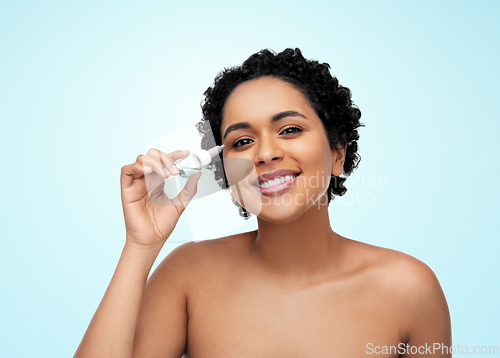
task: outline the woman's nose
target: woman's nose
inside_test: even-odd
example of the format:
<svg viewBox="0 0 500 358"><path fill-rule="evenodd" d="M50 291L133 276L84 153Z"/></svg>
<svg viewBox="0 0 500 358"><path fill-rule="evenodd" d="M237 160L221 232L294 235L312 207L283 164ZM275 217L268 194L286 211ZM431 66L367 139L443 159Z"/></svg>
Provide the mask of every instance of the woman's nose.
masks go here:
<svg viewBox="0 0 500 358"><path fill-rule="evenodd" d="M269 138L270 139L261 139L258 145L257 153L256 155L255 162L259 164L269 164L273 161L280 160L282 159L284 154L282 149L277 141L277 140Z"/></svg>

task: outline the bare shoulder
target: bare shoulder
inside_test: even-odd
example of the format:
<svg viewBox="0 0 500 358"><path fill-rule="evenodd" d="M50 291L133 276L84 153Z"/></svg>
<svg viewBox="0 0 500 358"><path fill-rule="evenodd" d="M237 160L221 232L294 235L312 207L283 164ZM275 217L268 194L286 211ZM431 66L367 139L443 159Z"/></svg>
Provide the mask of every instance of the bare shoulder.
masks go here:
<svg viewBox="0 0 500 358"><path fill-rule="evenodd" d="M399 290L405 289L412 290L418 287L419 290L426 289L431 290L439 288L439 282L433 270L426 264L420 260L408 254L395 250L372 245L349 239L346 239L348 243L348 251L352 256L356 255L359 259L359 265L373 275L377 276L387 284L391 283L396 284Z"/></svg>
<svg viewBox="0 0 500 358"><path fill-rule="evenodd" d="M169 267L175 267L175 271L182 271L182 278L186 283L192 278L196 279L203 276L203 272L211 272L218 267L221 267L220 263L224 262L225 266L236 259L239 253L243 252L242 248L248 246L251 240L252 232L242 233L214 239L199 241L193 241L181 244L168 254L161 263L159 267L163 265L165 270Z"/></svg>
<svg viewBox="0 0 500 358"><path fill-rule="evenodd" d="M365 281L371 288L373 292L380 292L385 302L390 304L392 310L397 310L404 321L413 323L425 320L429 321L440 320L444 325L449 324L449 314L447 302L437 276L429 266L417 258L402 252L347 239L348 252L350 256L357 255L360 263ZM410 327L406 327L408 332L413 329Z"/></svg>
<svg viewBox="0 0 500 358"><path fill-rule="evenodd" d="M226 265L221 265L228 252L239 243L238 237L217 239L198 242L189 242L179 245L166 256L151 275L147 281L138 317L134 342L134 357L147 357L158 356L158 352L162 352L162 356L181 356L185 350L187 342L187 325L189 318L189 309L188 302L192 302L196 298L200 288L205 288L210 281L220 276L212 273L222 271Z"/></svg>
<svg viewBox="0 0 500 358"><path fill-rule="evenodd" d="M218 238L200 241L193 241L181 244L168 255L181 256L186 259L209 260L212 258L219 258L227 254L234 254L236 249L237 250L247 245L251 239L253 232L246 232Z"/></svg>

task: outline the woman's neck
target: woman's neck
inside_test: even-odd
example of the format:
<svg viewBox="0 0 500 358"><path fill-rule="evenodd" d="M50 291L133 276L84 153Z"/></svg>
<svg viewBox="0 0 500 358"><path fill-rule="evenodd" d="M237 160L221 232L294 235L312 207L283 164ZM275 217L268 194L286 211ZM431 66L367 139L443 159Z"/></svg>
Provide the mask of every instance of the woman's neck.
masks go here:
<svg viewBox="0 0 500 358"><path fill-rule="evenodd" d="M340 256L340 246L342 237L331 230L328 212L328 205L320 205L316 203L297 219L287 224L277 224L258 219L258 229L253 244L253 251L256 258L269 273L288 284L298 284L317 281L329 276L338 265Z"/></svg>

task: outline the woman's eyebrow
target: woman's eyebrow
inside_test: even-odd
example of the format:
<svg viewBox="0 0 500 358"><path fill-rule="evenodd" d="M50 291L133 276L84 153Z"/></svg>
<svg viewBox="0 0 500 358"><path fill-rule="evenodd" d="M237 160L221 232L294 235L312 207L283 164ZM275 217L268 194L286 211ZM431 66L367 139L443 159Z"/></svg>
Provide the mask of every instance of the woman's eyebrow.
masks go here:
<svg viewBox="0 0 500 358"><path fill-rule="evenodd" d="M271 120L271 123L274 123L282 119L282 118L289 117L297 116L300 117L307 119L308 118L304 115L298 112L294 111L283 111L285 112L281 112L274 115L273 116Z"/></svg>
<svg viewBox="0 0 500 358"><path fill-rule="evenodd" d="M298 112L294 111L284 111L273 115L271 119L271 123L274 123L286 117L294 117L292 116L301 117L306 119L308 118L304 115ZM252 128L251 124L248 122L238 122L227 127L227 128L224 133L223 140L225 140L226 136L231 132L240 129L247 129Z"/></svg>

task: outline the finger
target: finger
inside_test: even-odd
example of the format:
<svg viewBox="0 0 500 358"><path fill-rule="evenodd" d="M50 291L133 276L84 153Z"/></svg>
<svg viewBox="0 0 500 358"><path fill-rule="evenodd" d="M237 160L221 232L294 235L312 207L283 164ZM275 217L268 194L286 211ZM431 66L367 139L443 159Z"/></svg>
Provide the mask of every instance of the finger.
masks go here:
<svg viewBox="0 0 500 358"><path fill-rule="evenodd" d="M148 155L139 155L136 160L136 162L141 164L142 165L147 167L143 169L147 172L145 173L148 174L152 172L147 168L149 167L164 180L167 177L164 172L162 163L159 160L152 157Z"/></svg>
<svg viewBox="0 0 500 358"><path fill-rule="evenodd" d="M179 150L166 154L170 157L175 161L176 160L181 159L188 156L190 152L189 150Z"/></svg>
<svg viewBox="0 0 500 358"><path fill-rule="evenodd" d="M174 160L169 155L164 153L157 149L153 148L148 151L148 155L158 160L166 170L166 174L165 172L167 179L171 175L179 174L177 169L174 165Z"/></svg>
<svg viewBox="0 0 500 358"><path fill-rule="evenodd" d="M184 187L178 195L176 201L181 207L181 212L184 211L187 206L191 200L197 193L197 185L202 174L201 171L189 177Z"/></svg>
<svg viewBox="0 0 500 358"><path fill-rule="evenodd" d="M122 167L121 174L121 185L123 188L127 188L133 185L133 180L143 178L146 173L147 175L147 172L145 172L144 166L138 162Z"/></svg>
<svg viewBox="0 0 500 358"><path fill-rule="evenodd" d="M175 175L179 173L178 169L175 165L175 161L184 158L188 156L190 152L189 150L179 150L166 154L157 149L153 148L148 151L148 155L157 159L162 163L167 170L169 175Z"/></svg>

